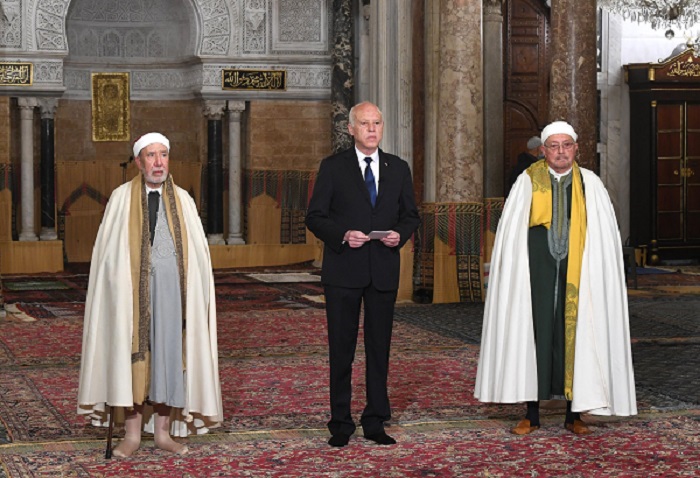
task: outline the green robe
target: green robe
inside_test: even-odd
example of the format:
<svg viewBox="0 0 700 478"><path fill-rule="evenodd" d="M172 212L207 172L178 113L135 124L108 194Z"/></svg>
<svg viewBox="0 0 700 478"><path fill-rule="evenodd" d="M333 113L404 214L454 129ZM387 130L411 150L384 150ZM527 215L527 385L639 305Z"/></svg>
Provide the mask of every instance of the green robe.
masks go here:
<svg viewBox="0 0 700 478"><path fill-rule="evenodd" d="M528 230L528 247L533 315L538 381L538 400L547 400L564 395L565 346L564 326L565 322L564 313L568 256L561 260L558 273L556 261L550 252L548 242L548 230L543 226L534 226ZM570 184L566 189L567 203L567 217L571 217L571 206L572 188ZM555 285L558 281L556 291L556 309L554 305Z"/></svg>

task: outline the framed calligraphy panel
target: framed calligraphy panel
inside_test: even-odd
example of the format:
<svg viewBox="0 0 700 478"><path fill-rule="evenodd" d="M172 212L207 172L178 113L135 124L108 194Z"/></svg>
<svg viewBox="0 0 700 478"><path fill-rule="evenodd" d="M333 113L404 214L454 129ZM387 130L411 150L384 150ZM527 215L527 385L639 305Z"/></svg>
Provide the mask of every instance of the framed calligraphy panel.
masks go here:
<svg viewBox="0 0 700 478"><path fill-rule="evenodd" d="M272 90L286 90L286 78L287 80L286 70L260 70L222 69L222 90L263 90L267 91Z"/></svg>
<svg viewBox="0 0 700 478"><path fill-rule="evenodd" d="M0 62L0 86L31 86L33 83L33 63L13 62Z"/></svg>
<svg viewBox="0 0 700 478"><path fill-rule="evenodd" d="M130 96L129 73L92 73L92 141L130 141Z"/></svg>

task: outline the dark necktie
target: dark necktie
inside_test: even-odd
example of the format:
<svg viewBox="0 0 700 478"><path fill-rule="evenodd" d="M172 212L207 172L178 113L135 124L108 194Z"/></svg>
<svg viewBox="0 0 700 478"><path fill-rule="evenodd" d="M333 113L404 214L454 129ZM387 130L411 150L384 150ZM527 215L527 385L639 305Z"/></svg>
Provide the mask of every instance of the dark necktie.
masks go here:
<svg viewBox="0 0 700 478"><path fill-rule="evenodd" d="M367 156L364 160L367 164L364 174L364 180L369 193L372 206L374 207L376 202L377 193L376 189L375 180L371 167L372 158Z"/></svg>
<svg viewBox="0 0 700 478"><path fill-rule="evenodd" d="M156 191L152 191L148 193L149 220L150 240L151 245L153 245L154 238L154 234L157 220L157 214L159 206L159 199L160 194Z"/></svg>

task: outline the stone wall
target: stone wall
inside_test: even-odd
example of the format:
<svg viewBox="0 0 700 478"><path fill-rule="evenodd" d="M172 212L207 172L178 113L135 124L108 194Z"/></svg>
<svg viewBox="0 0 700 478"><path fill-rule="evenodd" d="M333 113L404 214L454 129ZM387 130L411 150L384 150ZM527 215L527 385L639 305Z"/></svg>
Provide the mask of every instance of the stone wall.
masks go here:
<svg viewBox="0 0 700 478"><path fill-rule="evenodd" d="M330 101L250 101L248 116L248 142L245 168L256 170L304 170L313 171L317 170L320 160L331 154L331 108Z"/></svg>
<svg viewBox="0 0 700 478"><path fill-rule="evenodd" d="M171 141L171 161L170 170L177 184L190 192L199 206L201 202L201 185L202 163L206 161L206 120L202 115L201 100L191 100L160 102L156 101L131 102L131 140L116 142L96 142L92 140L91 121L91 105L90 101L70 100L60 100L55 119L56 204L59 238L64 239L66 254L69 262L88 262L106 202L113 189L136 175L138 171L133 161L128 163L126 170L120 164L128 162L132 154L132 141L146 132L156 131L164 133Z"/></svg>

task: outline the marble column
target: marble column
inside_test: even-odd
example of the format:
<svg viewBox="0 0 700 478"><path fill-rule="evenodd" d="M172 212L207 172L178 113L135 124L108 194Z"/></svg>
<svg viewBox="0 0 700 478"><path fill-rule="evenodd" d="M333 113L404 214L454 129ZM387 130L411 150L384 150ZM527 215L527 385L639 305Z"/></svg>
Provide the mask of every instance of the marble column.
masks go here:
<svg viewBox="0 0 700 478"><path fill-rule="evenodd" d="M439 86L437 142L438 148L436 202L483 202L483 95L481 22L482 14L481 2L466 2L462 0L440 0L440 39Z"/></svg>
<svg viewBox="0 0 700 478"><path fill-rule="evenodd" d="M426 124L425 119L426 99L426 72L425 68L426 62L426 2L422 1L411 2L412 6L411 11L412 44L411 61L412 69L411 73L412 89L412 127L413 181L415 198L420 205L424 193L425 149L425 130Z"/></svg>
<svg viewBox="0 0 700 478"><path fill-rule="evenodd" d="M370 0L363 0L360 2L353 2L353 10L355 22L353 31L355 36L354 43L354 70L353 74L354 84L354 93L353 104L370 99L370 19L371 15Z"/></svg>
<svg viewBox="0 0 700 478"><path fill-rule="evenodd" d="M376 1L370 3L370 90L368 99L377 105L383 113L385 126L381 149L402 157L412 169L412 94L411 67L411 2L386 2Z"/></svg>
<svg viewBox="0 0 700 478"><path fill-rule="evenodd" d="M423 196L423 201L427 203L436 202L437 174L437 133L438 129L440 81L440 2L432 1L426 2L425 19L425 114L425 146Z"/></svg>
<svg viewBox="0 0 700 478"><path fill-rule="evenodd" d="M484 90L484 197L499 197L503 195L504 187L504 170L503 106L504 96L503 63L503 0L484 0L483 28Z"/></svg>
<svg viewBox="0 0 700 478"><path fill-rule="evenodd" d="M210 245L221 245L225 244L223 232L223 131L223 117L226 101L204 100L204 114L208 121L207 138L207 219L207 237Z"/></svg>
<svg viewBox="0 0 700 478"><path fill-rule="evenodd" d="M396 116L397 120L396 129L396 145L394 150L397 155L408 162L413 170L413 92L412 69L412 31L413 23L412 19L411 2L397 2L396 16L397 26L398 61L395 74L395 86L398 91L398 96Z"/></svg>
<svg viewBox="0 0 700 478"><path fill-rule="evenodd" d="M242 149L241 138L241 120L242 112L245 111L246 105L244 101L228 101L229 148L229 218L228 225L229 233L226 241L228 245L241 245L246 243L243 238L242 213L243 197L241 184L242 164L241 153Z"/></svg>
<svg viewBox="0 0 700 478"><path fill-rule="evenodd" d="M33 143L34 135L34 110L38 105L37 98L21 97L17 99L20 112L21 150L21 229L19 237L19 241L37 241L38 239L35 229L34 220L35 209L34 198L34 147Z"/></svg>
<svg viewBox="0 0 700 478"><path fill-rule="evenodd" d="M352 0L333 0L333 9L334 13L333 24L334 45L331 56L332 68L331 74L332 148L334 153L350 148L354 144L348 131L349 111L353 104L354 82Z"/></svg>
<svg viewBox="0 0 700 478"><path fill-rule="evenodd" d="M564 120L572 124L578 135L579 151L578 163L597 172L596 145L597 102L596 53L596 0L558 0L552 3L550 22L551 28L551 43L552 59L550 75L550 106L549 121Z"/></svg>
<svg viewBox="0 0 700 478"><path fill-rule="evenodd" d="M54 146L54 119L58 103L58 98L46 98L39 100L39 104L41 116L41 165L40 169L41 191L41 225L40 240L57 240L56 225L55 200L55 169Z"/></svg>
<svg viewBox="0 0 700 478"><path fill-rule="evenodd" d="M600 156L600 176L607 189L614 207L623 242L630 236L630 166L629 143L629 124L625 125L629 118L629 94L625 86L622 56L622 39L623 21L621 17L602 11L602 18L602 70L598 75L598 84L601 91L601 125L599 150Z"/></svg>

